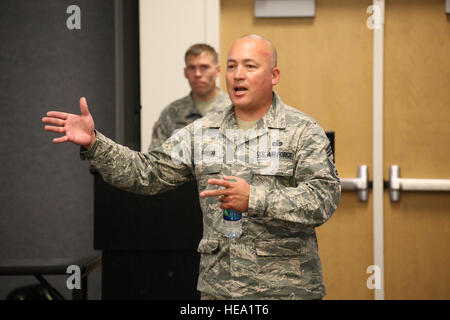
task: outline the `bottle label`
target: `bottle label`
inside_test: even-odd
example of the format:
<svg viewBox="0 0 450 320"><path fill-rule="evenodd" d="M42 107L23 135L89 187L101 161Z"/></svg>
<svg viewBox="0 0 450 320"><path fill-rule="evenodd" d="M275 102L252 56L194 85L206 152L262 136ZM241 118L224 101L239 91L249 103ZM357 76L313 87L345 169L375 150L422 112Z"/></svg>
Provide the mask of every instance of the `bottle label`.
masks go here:
<svg viewBox="0 0 450 320"><path fill-rule="evenodd" d="M223 214L224 212L224 220L231 221L236 221L241 220L242 216L242 213L240 212L229 209L224 209Z"/></svg>

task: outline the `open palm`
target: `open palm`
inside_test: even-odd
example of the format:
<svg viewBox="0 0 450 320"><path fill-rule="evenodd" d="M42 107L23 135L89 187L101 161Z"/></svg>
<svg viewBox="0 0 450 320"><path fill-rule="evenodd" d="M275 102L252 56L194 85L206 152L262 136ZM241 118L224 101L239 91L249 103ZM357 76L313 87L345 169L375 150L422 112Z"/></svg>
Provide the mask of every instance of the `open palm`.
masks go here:
<svg viewBox="0 0 450 320"><path fill-rule="evenodd" d="M71 142L87 149L90 149L95 139L95 135L94 128L95 128L94 121L88 109L87 103L85 98L80 98L80 107L81 115L77 115L58 111L51 111L47 112L47 117L42 118L42 123L52 124L44 126L46 131L47 131L65 134L66 135L53 139L54 143Z"/></svg>

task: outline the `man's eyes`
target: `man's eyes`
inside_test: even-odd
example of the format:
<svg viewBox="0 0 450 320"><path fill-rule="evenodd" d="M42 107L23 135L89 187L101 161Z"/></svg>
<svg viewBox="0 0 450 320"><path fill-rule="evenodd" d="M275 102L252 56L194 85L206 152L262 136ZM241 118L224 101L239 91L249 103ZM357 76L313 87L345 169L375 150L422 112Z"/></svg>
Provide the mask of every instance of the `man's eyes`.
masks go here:
<svg viewBox="0 0 450 320"><path fill-rule="evenodd" d="M250 70L253 70L257 68L256 65L250 64L246 64L245 67ZM227 65L227 70L231 70L235 68L237 66L235 65Z"/></svg>
<svg viewBox="0 0 450 320"><path fill-rule="evenodd" d="M201 72L206 71L210 69L210 66L206 65L202 66L200 66L198 67ZM188 70L190 71L194 71L198 68L195 66L188 66Z"/></svg>

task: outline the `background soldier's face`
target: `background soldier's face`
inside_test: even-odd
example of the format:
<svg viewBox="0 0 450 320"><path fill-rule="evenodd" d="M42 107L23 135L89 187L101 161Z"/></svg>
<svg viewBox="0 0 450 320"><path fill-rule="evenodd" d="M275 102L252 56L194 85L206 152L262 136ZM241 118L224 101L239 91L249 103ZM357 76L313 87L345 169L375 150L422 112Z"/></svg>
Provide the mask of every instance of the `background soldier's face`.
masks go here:
<svg viewBox="0 0 450 320"><path fill-rule="evenodd" d="M220 67L214 60L213 56L208 52L202 52L199 56L190 55L186 56L186 66L184 70L185 77L187 78L191 88L194 96L201 97L206 97L214 91L216 87L216 79L220 74Z"/></svg>

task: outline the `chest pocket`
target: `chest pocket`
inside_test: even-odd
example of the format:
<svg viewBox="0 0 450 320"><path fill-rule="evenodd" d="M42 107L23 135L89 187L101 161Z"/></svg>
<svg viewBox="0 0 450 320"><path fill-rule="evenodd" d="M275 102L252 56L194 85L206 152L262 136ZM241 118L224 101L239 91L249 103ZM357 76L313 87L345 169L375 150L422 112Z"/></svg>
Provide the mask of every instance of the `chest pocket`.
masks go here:
<svg viewBox="0 0 450 320"><path fill-rule="evenodd" d="M208 182L207 184L208 179L221 179L222 175L221 176L222 164L207 164L203 163L198 165L195 168L195 172L198 183L199 188L200 190L209 189L211 188L207 188L208 186Z"/></svg>
<svg viewBox="0 0 450 320"><path fill-rule="evenodd" d="M274 187L285 187L294 186L294 161L290 159L279 159L278 162L273 162L269 165L270 164L264 165L264 164L256 166L253 170L253 183L256 185L264 185Z"/></svg>

